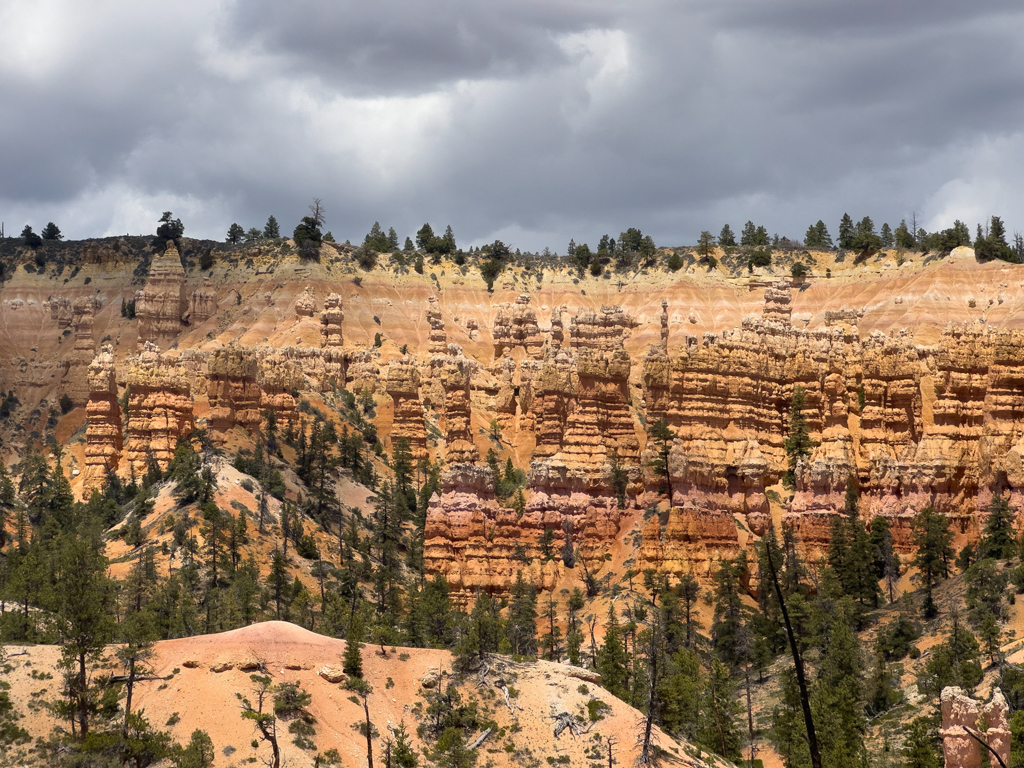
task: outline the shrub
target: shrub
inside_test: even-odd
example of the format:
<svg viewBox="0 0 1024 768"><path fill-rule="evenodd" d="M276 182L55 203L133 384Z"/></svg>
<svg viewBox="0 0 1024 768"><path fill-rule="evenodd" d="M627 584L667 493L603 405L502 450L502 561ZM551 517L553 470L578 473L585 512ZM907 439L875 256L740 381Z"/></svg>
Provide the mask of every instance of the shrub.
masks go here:
<svg viewBox="0 0 1024 768"><path fill-rule="evenodd" d="M752 252L749 258L748 267L751 272L756 267L769 267L771 264L771 254L770 250L760 249Z"/></svg>
<svg viewBox="0 0 1024 768"><path fill-rule="evenodd" d="M311 535L307 534L302 536L296 545L296 550L299 555L305 559L310 560L314 560L319 559L319 550L315 538Z"/></svg>
<svg viewBox="0 0 1024 768"><path fill-rule="evenodd" d="M808 271L806 266L800 262L794 262L790 270L792 278L801 278L806 276Z"/></svg>
<svg viewBox="0 0 1024 768"><path fill-rule="evenodd" d="M68 394L64 393L61 397L59 403L62 414L67 414L73 409L74 405L73 401Z"/></svg>

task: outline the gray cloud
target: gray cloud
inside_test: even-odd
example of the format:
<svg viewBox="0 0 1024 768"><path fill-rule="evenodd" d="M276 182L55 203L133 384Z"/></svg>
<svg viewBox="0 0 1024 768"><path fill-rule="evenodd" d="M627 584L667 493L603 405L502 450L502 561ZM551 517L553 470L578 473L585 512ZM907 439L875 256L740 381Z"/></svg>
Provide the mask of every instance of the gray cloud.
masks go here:
<svg viewBox="0 0 1024 768"><path fill-rule="evenodd" d="M693 242L700 231L752 219L797 238L811 221L837 222L843 212L895 223L915 209L929 228L997 213L1024 229L1018 180L1024 158L1024 35L1024 8L999 0L976 7L954 0L856 3L810 0L709 2L491 2L274 3L252 0L216 6L199 2L153 12L119 0L87 12L66 0L39 6L17 3L0 12L0 22L26 31L0 54L0 98L7 107L0 134L0 217L13 229L54 219L73 237L154 229L156 214L169 207L182 215L191 234L221 238L229 223L260 224L271 212L290 228L314 195L325 199L334 235L358 240L375 219L408 235L424 221L453 226L461 243L481 242L501 234L523 248L555 248L638 225L665 243Z"/></svg>

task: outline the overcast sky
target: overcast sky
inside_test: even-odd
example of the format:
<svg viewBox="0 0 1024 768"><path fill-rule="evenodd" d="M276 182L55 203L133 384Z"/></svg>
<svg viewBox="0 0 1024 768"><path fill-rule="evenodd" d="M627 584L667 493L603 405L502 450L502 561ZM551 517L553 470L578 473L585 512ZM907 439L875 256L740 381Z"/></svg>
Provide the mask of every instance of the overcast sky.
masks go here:
<svg viewBox="0 0 1024 768"><path fill-rule="evenodd" d="M796 239L820 217L835 235L841 213L895 223L915 211L929 231L961 218L971 226L993 212L1024 231L1024 5L1018 0L512 0L240 1L0 0L0 215L9 234L54 220L70 238L153 231L163 209L183 218L187 235L222 239L231 222L260 226L274 213L289 234L313 196L322 198L334 237L359 241L376 219L405 238L427 220L438 230L451 223L462 247L501 238L516 248L564 250L570 237L587 243L636 225L660 244L694 243L700 231L751 220Z"/></svg>

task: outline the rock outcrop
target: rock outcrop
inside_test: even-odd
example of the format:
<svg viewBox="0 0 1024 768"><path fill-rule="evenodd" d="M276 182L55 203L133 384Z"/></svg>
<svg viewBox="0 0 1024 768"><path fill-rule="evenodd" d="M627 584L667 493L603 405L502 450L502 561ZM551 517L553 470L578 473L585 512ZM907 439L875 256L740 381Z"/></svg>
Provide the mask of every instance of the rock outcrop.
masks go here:
<svg viewBox="0 0 1024 768"><path fill-rule="evenodd" d="M141 352L149 342L165 348L171 345L181 331L182 317L187 307L184 272L178 250L172 240L167 243L165 252L152 260L146 285L142 290L136 293L136 316L138 320L138 344Z"/></svg>
<svg viewBox="0 0 1024 768"><path fill-rule="evenodd" d="M387 374L386 393L393 399L393 420L390 438L393 447L398 439L405 439L415 460L428 457L426 431L423 408L420 399L420 372L414 357L407 355L390 363Z"/></svg>
<svg viewBox="0 0 1024 768"><path fill-rule="evenodd" d="M123 446L122 417L118 397L113 349L110 345L105 345L89 366L86 379L89 392L89 397L86 409L87 417L85 457L85 468L83 474L83 482L86 493L101 489L108 473L117 471Z"/></svg>
<svg viewBox="0 0 1024 768"><path fill-rule="evenodd" d="M996 688L989 703L984 704L972 698L960 687L948 687L943 689L940 697L941 717L940 735L943 741L945 768L977 768L981 766L982 746L968 734L968 730L986 742L996 753L1005 764L1009 764L1011 736L1008 723L1008 705L1001 691Z"/></svg>
<svg viewBox="0 0 1024 768"><path fill-rule="evenodd" d="M257 358L253 349L230 345L213 352L208 361L207 395L210 406L208 418L210 425L215 432L224 433L236 425L255 432L260 426L261 391L257 381L258 369Z"/></svg>
<svg viewBox="0 0 1024 768"><path fill-rule="evenodd" d="M151 455L164 471L171 460L178 437L191 433L194 425L190 375L179 367L175 358L162 354L156 345L148 341L139 356L128 359L118 373L119 384L129 388L127 432L125 450L128 467L135 477L141 477L145 472Z"/></svg>
<svg viewBox="0 0 1024 768"><path fill-rule="evenodd" d="M316 303L315 290L311 287L306 287L303 292L294 302L294 310L297 317L312 317L316 309Z"/></svg>
<svg viewBox="0 0 1024 768"><path fill-rule="evenodd" d="M343 345L342 325L344 317L341 297L337 293L332 293L326 299L320 317L322 340L322 346L326 348L339 347Z"/></svg>
<svg viewBox="0 0 1024 768"><path fill-rule="evenodd" d="M187 323L196 327L217 314L217 297L208 277L204 277L202 286L194 291L190 297L188 309L182 319Z"/></svg>
<svg viewBox="0 0 1024 768"><path fill-rule="evenodd" d="M258 363L257 380L261 393L260 410L271 410L275 414L279 431L283 433L290 433L297 424L297 404L294 394L305 387L305 378L300 364L279 350L257 350Z"/></svg>
<svg viewBox="0 0 1024 768"><path fill-rule="evenodd" d="M500 357L506 351L518 346L524 348L528 357L537 358L543 355L544 338L538 326L536 313L530 305L530 294L520 294L513 304L498 304L493 331L495 358Z"/></svg>

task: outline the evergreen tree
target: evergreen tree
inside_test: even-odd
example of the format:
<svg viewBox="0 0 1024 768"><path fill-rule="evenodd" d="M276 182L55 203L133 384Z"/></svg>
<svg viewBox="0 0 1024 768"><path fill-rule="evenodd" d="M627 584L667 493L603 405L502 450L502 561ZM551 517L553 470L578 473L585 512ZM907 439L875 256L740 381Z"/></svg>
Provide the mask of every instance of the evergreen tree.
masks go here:
<svg viewBox="0 0 1024 768"><path fill-rule="evenodd" d="M288 583L287 566L284 556L280 550L275 550L272 555L270 572L267 577L267 583L271 590L275 606L276 619L281 620L287 616L287 599L286 592Z"/></svg>
<svg viewBox="0 0 1024 768"><path fill-rule="evenodd" d="M932 618L939 612L933 597L933 591L940 578L946 578L948 574L948 562L952 557L952 533L949 528L949 520L943 515L936 514L931 507L925 507L914 520L913 542L918 549L912 564L920 570L921 584L925 591L925 598L922 607L925 618Z"/></svg>
<svg viewBox="0 0 1024 768"><path fill-rule="evenodd" d="M395 740L392 752L392 760L398 768L417 768L418 764L418 758L402 721L393 731Z"/></svg>
<svg viewBox="0 0 1024 768"><path fill-rule="evenodd" d="M894 238L896 247L902 249L908 250L916 247L916 238L915 233L911 233L904 219L900 223L896 229Z"/></svg>
<svg viewBox="0 0 1024 768"><path fill-rule="evenodd" d="M533 585L525 582L520 570L511 591L511 601L505 631L512 653L522 656L536 657L537 653L536 628L536 591Z"/></svg>
<svg viewBox="0 0 1024 768"><path fill-rule="evenodd" d="M343 656L343 671L351 677L362 679L363 675L362 657L361 628L359 619L355 619L350 625L346 640L346 647Z"/></svg>
<svg viewBox="0 0 1024 768"><path fill-rule="evenodd" d="M42 240L57 241L64 239L59 227L54 222L48 222L41 232Z"/></svg>
<svg viewBox="0 0 1024 768"><path fill-rule="evenodd" d="M856 235L856 231L851 217L845 212L841 219L839 226L838 242L839 248L846 250L854 248L854 240Z"/></svg>
<svg viewBox="0 0 1024 768"><path fill-rule="evenodd" d="M903 768L942 768L943 761L939 754L938 745L938 736L929 718L925 717L918 717L904 728L906 734L902 750Z"/></svg>
<svg viewBox="0 0 1024 768"><path fill-rule="evenodd" d="M817 223L809 226L805 235L804 243L807 248L811 248L824 249L833 247L832 239L827 227L823 221L819 220Z"/></svg>
<svg viewBox="0 0 1024 768"><path fill-rule="evenodd" d="M276 239L280 238L280 228L277 219L272 215L270 215L265 225L263 232L264 237L271 239Z"/></svg>
<svg viewBox="0 0 1024 768"><path fill-rule="evenodd" d="M579 614L585 604L582 592L577 586L570 595L567 604L568 613L567 620L566 644L569 663L577 666L581 664L580 650L584 637L582 632Z"/></svg>
<svg viewBox="0 0 1024 768"><path fill-rule="evenodd" d="M543 617L547 626L547 630L542 637L542 644L543 656L549 661L561 661L561 630L557 623L558 616L557 607L554 601L553 592L549 592L548 600Z"/></svg>
<svg viewBox="0 0 1024 768"><path fill-rule="evenodd" d="M829 624L824 652L812 694L812 705L816 727L822 747L823 765L866 765L866 754L863 737L867 726L863 711L863 693L860 678L862 667L858 640L850 625L851 606L847 604L846 609L832 615Z"/></svg>
<svg viewBox="0 0 1024 768"><path fill-rule="evenodd" d="M610 607L608 621L605 631L604 641L597 655L597 670L601 673L603 687L622 701L628 701L629 692L627 686L627 671L630 661L622 642L621 632L613 603Z"/></svg>
<svg viewBox="0 0 1024 768"><path fill-rule="evenodd" d="M482 661L487 654L497 652L504 632L503 624L500 614L500 607L488 593L482 592L477 597L467 623L466 633L457 648L455 664L457 668L467 669Z"/></svg>
<svg viewBox="0 0 1024 768"><path fill-rule="evenodd" d="M226 236L226 242L237 244L245 237L245 230L239 223L232 223L230 226Z"/></svg>
<svg viewBox="0 0 1024 768"><path fill-rule="evenodd" d="M752 638L746 618L746 610L740 596L740 577L745 565L727 559L722 561L715 576L715 604L714 619L711 630L713 646L716 656L730 668L736 670L749 659L752 643Z"/></svg>
<svg viewBox="0 0 1024 768"><path fill-rule="evenodd" d="M954 610L951 615L952 623L952 631L943 643L934 648L918 678L918 689L925 694L938 696L943 688L950 686L959 686L969 693L981 682L983 675L981 665L979 661L980 649L976 638L966 625L962 622L958 613Z"/></svg>
<svg viewBox="0 0 1024 768"><path fill-rule="evenodd" d="M810 768L812 763L807 744L805 726L801 712L801 702L796 677L791 669L785 669L781 676L781 701L772 710L769 737L781 757L786 768Z"/></svg>
<svg viewBox="0 0 1024 768"><path fill-rule="evenodd" d="M727 222L723 226L718 237L719 244L724 247L736 245L735 235Z"/></svg>
<svg viewBox="0 0 1024 768"><path fill-rule="evenodd" d="M1018 548L1013 523L1015 515L1009 504L1009 499L1001 494L997 494L993 497L988 509L988 516L982 534L978 549L978 559L992 558L1000 560L1011 558L1018 553Z"/></svg>
<svg viewBox="0 0 1024 768"><path fill-rule="evenodd" d="M784 442L784 446L788 459L788 468L783 479L784 484L793 488L795 484L795 472L798 462L809 455L813 446L810 436L807 420L803 413L805 402L805 393L803 387L798 385L794 389L790 405L789 430Z"/></svg>
<svg viewBox="0 0 1024 768"><path fill-rule="evenodd" d="M89 666L101 656L112 637L114 627L112 613L113 586L107 576L108 560L102 555L102 543L97 539L80 536L76 533L68 533L61 537L58 546L51 605L62 648L62 656L59 665L65 674L65 689L68 700L65 712L72 725L72 732L77 725L78 736L84 740L88 735L93 715L98 711L101 692L90 681Z"/></svg>
<svg viewBox="0 0 1024 768"><path fill-rule="evenodd" d="M668 499L671 505L672 499L671 474L669 459L672 446L676 436L666 421L662 419L655 422L649 428L649 436L656 450L655 458L649 464L656 476L664 480Z"/></svg>
<svg viewBox="0 0 1024 768"><path fill-rule="evenodd" d="M704 680L704 687L701 693L700 702L701 717L698 728L697 743L706 749L710 750L729 760L736 762L741 758L739 732L735 721L742 709L736 699L735 687L727 666L717 660L713 660Z"/></svg>
<svg viewBox="0 0 1024 768"><path fill-rule="evenodd" d="M894 236L889 224L884 222L880 231L881 247L885 249L893 248L894 243Z"/></svg>

